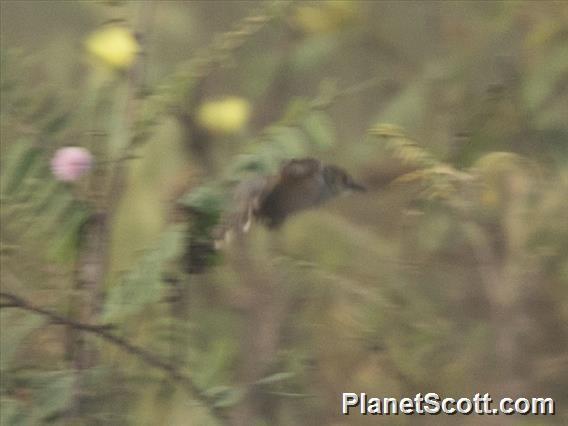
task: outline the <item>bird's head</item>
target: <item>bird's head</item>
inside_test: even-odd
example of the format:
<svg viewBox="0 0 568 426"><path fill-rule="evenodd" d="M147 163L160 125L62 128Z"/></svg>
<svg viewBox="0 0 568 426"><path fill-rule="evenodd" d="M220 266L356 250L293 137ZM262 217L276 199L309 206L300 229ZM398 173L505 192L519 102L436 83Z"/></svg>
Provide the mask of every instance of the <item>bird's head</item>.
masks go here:
<svg viewBox="0 0 568 426"><path fill-rule="evenodd" d="M337 166L329 165L323 168L323 176L325 183L331 194L336 195L345 192L350 192L354 191L361 192L367 191L365 187L357 182L346 172Z"/></svg>

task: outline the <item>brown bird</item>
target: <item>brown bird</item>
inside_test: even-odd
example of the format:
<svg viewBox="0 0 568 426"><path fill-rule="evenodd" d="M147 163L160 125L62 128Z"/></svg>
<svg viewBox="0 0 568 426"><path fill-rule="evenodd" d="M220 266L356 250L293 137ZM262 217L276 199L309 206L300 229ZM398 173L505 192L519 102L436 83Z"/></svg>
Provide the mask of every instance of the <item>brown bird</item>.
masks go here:
<svg viewBox="0 0 568 426"><path fill-rule="evenodd" d="M291 159L283 165L277 175L255 178L241 183L235 189L233 203L234 207L222 224L222 230L220 234L225 240L230 239L232 232L247 232L255 220L265 224L268 228L273 229L277 228L283 224L287 217L300 211L315 207L342 193L353 191L365 191L364 187L358 183L342 168L332 165L327 165L314 158Z"/></svg>

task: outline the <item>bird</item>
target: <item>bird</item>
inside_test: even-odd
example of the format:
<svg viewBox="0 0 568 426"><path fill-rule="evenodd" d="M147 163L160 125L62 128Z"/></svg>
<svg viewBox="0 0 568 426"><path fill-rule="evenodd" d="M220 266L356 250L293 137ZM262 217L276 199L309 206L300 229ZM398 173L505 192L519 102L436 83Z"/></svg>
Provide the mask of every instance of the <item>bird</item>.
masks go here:
<svg viewBox="0 0 568 426"><path fill-rule="evenodd" d="M242 233L248 232L254 222L259 222L265 225L268 229L273 230L280 228L289 216L308 209L314 208L343 193L367 191L365 187L359 183L344 169L335 165L326 164L317 159L310 157L291 159L283 163L278 172L274 175L256 177L242 182L236 186L233 195L233 207L221 222L220 229L217 233L217 247L222 246L222 242L230 241L235 232Z"/></svg>

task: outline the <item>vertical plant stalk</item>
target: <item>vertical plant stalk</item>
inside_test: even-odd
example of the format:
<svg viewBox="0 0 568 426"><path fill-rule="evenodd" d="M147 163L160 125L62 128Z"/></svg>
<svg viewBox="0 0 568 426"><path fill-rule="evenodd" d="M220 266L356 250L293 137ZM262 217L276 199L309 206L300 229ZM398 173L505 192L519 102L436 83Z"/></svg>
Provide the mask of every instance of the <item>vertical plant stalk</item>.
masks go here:
<svg viewBox="0 0 568 426"><path fill-rule="evenodd" d="M512 300L506 296L510 291L510 279L506 275L502 262L498 260L497 255L492 248L487 234L485 230L470 220L465 220L464 225L469 238L471 247L477 262L483 290L489 303L489 320L494 333L496 363L499 374L499 397L515 395L515 386L512 381L514 376L513 368L515 345L514 329L512 325L514 314ZM515 423L510 415L500 421L501 425L511 425Z"/></svg>
<svg viewBox="0 0 568 426"><path fill-rule="evenodd" d="M258 381L268 374L275 360L280 346L282 325L289 311L290 297L286 290L286 286L281 283L272 267L264 262L258 262L253 259L246 241L243 235L237 235L232 256L232 262L240 278L239 286L245 287L244 325L237 378L240 386L244 391L242 399L232 412L230 418L230 425L235 426L246 426L254 423L267 413L264 406L264 397L257 385ZM274 253L278 248L278 234L272 234L270 251Z"/></svg>
<svg viewBox="0 0 568 426"><path fill-rule="evenodd" d="M111 245L112 227L124 190L126 179L125 159L130 150L130 135L135 121L137 104L145 77L145 39L153 18L154 1L140 2L139 24L135 35L140 46L140 53L135 63L130 70L127 79L127 97L124 115L115 119L122 121L123 134L125 139L125 155L119 157L110 171L110 181L102 205L96 205L97 210L85 224L81 233L76 268L76 281L72 307L78 320L85 323L98 323L104 302L104 290L111 266ZM76 373L72 402L69 413L71 417L78 418L81 414L81 403L85 395L83 383L84 379L84 371L96 365L98 361L98 354L95 346L87 344L83 335L72 328L69 333L71 338L70 348L73 368ZM97 176L97 179L104 180L107 176Z"/></svg>
<svg viewBox="0 0 568 426"><path fill-rule="evenodd" d="M189 158L200 167L203 179L216 179L218 172L214 159L214 138L196 122L195 110L203 100L207 85L213 71L231 60L235 52L244 45L247 40L264 28L281 14L292 2L287 1L272 1L262 5L258 10L235 25L233 29L218 36L208 48L191 59L186 67L174 76L175 96L171 96L169 111L176 120L182 132L182 142ZM185 212L186 220L192 224L189 229L187 254L183 260L186 271L189 275L188 279L171 279L172 295L170 302L170 311L174 323L187 323L192 289L209 278L204 273L207 267L207 257L211 255L210 241L205 242L194 232L200 221L197 212ZM184 363L187 351L187 337L179 336L172 348L172 361Z"/></svg>
<svg viewBox="0 0 568 426"><path fill-rule="evenodd" d="M487 230L467 219L464 223L471 247L477 261L484 291L489 302L490 320L495 336L495 353L499 377L499 391L505 396L522 394L531 388L526 378L518 373L519 356L523 353L522 347L519 342L522 325L530 321L522 302L523 288L527 287L527 281L530 276L530 262L525 253L523 246L526 236L523 223L519 221L522 200L515 200L505 209L503 223L504 253L498 253L494 250L491 239L496 237Z"/></svg>
<svg viewBox="0 0 568 426"><path fill-rule="evenodd" d="M195 110L203 100L206 85L210 77L209 74L204 74L194 82L194 86L186 92L184 97L180 103L172 113L177 122L182 132L182 143L185 149L187 156L197 165L201 168L201 173L207 178L213 178L215 171L215 166L213 157L212 146L213 141L211 135L196 123Z"/></svg>

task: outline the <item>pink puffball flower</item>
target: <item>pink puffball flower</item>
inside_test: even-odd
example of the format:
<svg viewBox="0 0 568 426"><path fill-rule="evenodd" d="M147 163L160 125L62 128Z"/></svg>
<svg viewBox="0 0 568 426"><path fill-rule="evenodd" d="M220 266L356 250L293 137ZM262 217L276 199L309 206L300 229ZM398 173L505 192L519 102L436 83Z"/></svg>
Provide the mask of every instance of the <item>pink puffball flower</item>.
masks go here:
<svg viewBox="0 0 568 426"><path fill-rule="evenodd" d="M51 161L51 170L57 180L65 182L74 182L91 169L93 161L93 158L91 154L87 149L80 147L65 147L57 150L54 155Z"/></svg>

